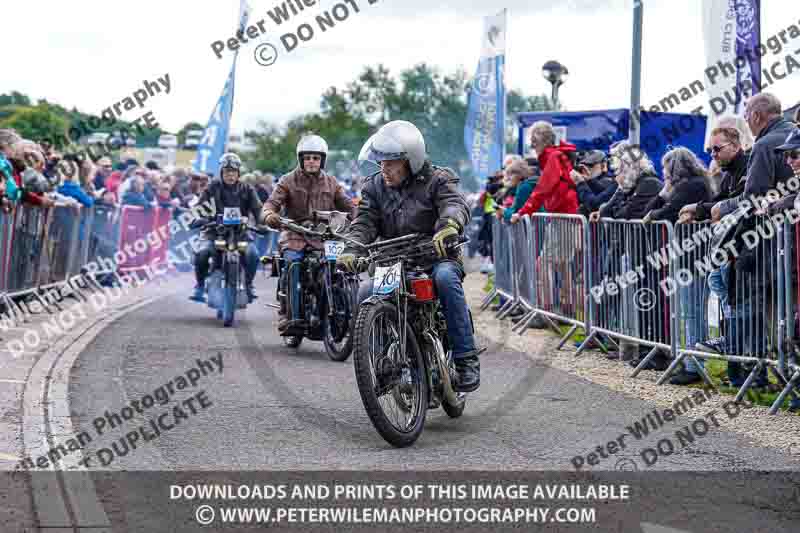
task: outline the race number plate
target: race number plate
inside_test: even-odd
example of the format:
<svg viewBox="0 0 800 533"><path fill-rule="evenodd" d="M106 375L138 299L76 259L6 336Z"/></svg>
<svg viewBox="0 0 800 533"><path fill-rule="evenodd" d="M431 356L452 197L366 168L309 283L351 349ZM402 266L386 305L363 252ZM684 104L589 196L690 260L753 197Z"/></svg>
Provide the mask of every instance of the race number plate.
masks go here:
<svg viewBox="0 0 800 533"><path fill-rule="evenodd" d="M331 261L335 261L342 252L343 252L345 245L343 242L337 241L325 241L324 245L325 247L325 255L327 260Z"/></svg>
<svg viewBox="0 0 800 533"><path fill-rule="evenodd" d="M373 294L389 294L400 286L402 270L400 261L397 263L388 267L376 267L376 268L373 280Z"/></svg>
<svg viewBox="0 0 800 533"><path fill-rule="evenodd" d="M237 225L241 224L241 213L239 208L224 208L223 217L223 225Z"/></svg>

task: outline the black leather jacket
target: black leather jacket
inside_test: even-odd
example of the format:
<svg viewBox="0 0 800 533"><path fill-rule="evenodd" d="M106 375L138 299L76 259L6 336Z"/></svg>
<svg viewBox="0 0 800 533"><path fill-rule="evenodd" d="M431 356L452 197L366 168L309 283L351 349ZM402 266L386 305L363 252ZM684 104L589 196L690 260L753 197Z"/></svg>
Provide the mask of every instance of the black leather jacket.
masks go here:
<svg viewBox="0 0 800 533"><path fill-rule="evenodd" d="M350 237L363 244L370 244L378 238L389 239L413 233L432 235L447 224L447 220L451 219L458 223L463 233L470 220L470 212L466 201L457 188L459 179L453 171L447 168L434 166L427 160L419 173L407 179L401 187L396 189L388 187L385 183L382 174L378 173L366 179L355 221L350 225Z"/></svg>

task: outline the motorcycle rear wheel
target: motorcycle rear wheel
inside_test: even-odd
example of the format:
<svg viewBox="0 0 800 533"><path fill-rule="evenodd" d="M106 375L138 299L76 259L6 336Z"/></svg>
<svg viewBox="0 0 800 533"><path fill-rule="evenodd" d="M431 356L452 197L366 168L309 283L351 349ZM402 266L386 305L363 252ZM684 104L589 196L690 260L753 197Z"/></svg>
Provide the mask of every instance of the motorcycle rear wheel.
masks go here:
<svg viewBox="0 0 800 533"><path fill-rule="evenodd" d="M395 306L388 302L382 301L360 307L354 331L354 365L357 383L364 407L377 432L394 447L406 447L412 445L422 433L428 406L428 390L422 353L410 329L406 327L406 359L400 357L399 317ZM384 386L394 383L389 390L377 391L380 375ZM393 420L393 415L403 416L405 420ZM394 376L387 385L387 374Z"/></svg>
<svg viewBox="0 0 800 533"><path fill-rule="evenodd" d="M284 342L287 347L292 348L298 348L301 344L303 340L303 336L287 336L283 338Z"/></svg>

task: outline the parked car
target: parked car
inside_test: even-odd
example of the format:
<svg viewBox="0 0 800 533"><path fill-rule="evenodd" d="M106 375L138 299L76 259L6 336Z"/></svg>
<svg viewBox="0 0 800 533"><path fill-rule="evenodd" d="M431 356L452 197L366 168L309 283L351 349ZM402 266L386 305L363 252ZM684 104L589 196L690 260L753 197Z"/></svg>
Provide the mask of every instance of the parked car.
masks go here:
<svg viewBox="0 0 800 533"><path fill-rule="evenodd" d="M105 145L111 135L108 133L97 132L89 135L85 139L85 145L93 145L100 144Z"/></svg>
<svg viewBox="0 0 800 533"><path fill-rule="evenodd" d="M231 134L228 138L227 149L231 151L240 152L252 152L256 150L256 145L248 138L244 138L240 135L235 134Z"/></svg>
<svg viewBox="0 0 800 533"><path fill-rule="evenodd" d="M163 134L159 137L158 144L158 148L178 148L178 141L177 136L169 134Z"/></svg>
<svg viewBox="0 0 800 533"><path fill-rule="evenodd" d="M184 148L187 149L195 149L199 145L205 130L197 129L186 131L185 137Z"/></svg>

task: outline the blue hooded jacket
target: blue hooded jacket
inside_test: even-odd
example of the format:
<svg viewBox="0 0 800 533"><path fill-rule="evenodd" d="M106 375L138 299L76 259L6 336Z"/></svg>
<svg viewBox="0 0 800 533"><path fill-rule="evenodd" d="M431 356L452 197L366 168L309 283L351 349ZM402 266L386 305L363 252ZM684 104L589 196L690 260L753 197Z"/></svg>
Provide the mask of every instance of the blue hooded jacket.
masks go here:
<svg viewBox="0 0 800 533"><path fill-rule="evenodd" d="M66 181L59 187L58 192L62 195L73 198L80 202L84 207L92 207L94 204L94 198L88 194L74 181Z"/></svg>

